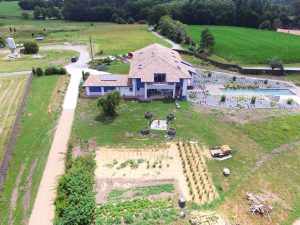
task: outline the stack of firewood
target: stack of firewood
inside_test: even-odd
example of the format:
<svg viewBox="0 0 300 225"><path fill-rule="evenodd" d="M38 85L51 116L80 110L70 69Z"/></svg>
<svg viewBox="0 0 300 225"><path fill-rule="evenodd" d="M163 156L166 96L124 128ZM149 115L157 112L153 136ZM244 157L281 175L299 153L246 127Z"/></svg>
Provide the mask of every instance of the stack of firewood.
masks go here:
<svg viewBox="0 0 300 225"><path fill-rule="evenodd" d="M253 213L251 214L257 213L263 215L267 215L271 222L270 214L273 209L273 207L267 204L263 198L257 195L252 194L251 192L247 192L247 198L248 196L250 211Z"/></svg>

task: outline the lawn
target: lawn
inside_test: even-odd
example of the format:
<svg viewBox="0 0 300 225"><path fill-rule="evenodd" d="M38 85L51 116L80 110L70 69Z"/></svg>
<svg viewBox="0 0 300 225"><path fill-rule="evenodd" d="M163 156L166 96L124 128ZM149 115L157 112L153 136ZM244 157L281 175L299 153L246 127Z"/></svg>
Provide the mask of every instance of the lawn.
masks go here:
<svg viewBox="0 0 300 225"><path fill-rule="evenodd" d="M12 60L6 60L2 59L7 55L5 54L0 54L1 59L0 60L0 73L3 72L29 71L34 67L39 67L44 68L48 66L54 65L61 66L65 65L69 63L72 56L79 56L78 52L74 51L66 51L62 50L58 51L59 50L53 51L55 50L51 51L41 51L38 53L44 56L44 57L40 59L33 59L32 56L34 55L22 55L21 58Z"/></svg>
<svg viewBox="0 0 300 225"><path fill-rule="evenodd" d="M52 142L54 132L56 123L59 114L59 110L48 114L48 107L51 102L53 97L52 92L58 93L56 89L58 81L63 77L53 76L46 76L44 77L34 78L31 89L21 122L17 139L10 163L10 165L4 186L4 188L0 195L0 220L1 224L8 224L10 219L14 219L14 224L26 224L26 222L29 218L30 213L43 171ZM10 206L14 204L16 205L15 210L11 213ZM13 198L12 196L13 190L15 193Z"/></svg>
<svg viewBox="0 0 300 225"><path fill-rule="evenodd" d="M124 63L120 61L114 61L116 62L112 62L108 67L107 72L114 74L129 74L130 65L128 63Z"/></svg>
<svg viewBox="0 0 300 225"><path fill-rule="evenodd" d="M215 49L215 53L228 61L234 61L239 64L261 64L266 65L269 60L275 57L279 58L285 63L300 63L300 54L298 50L300 46L300 38L299 36L255 29L235 27L215 26L209 26L210 29L215 37L216 42ZM198 44L200 41L200 36L201 30L206 26L192 25L187 28L194 39Z"/></svg>
<svg viewBox="0 0 300 225"><path fill-rule="evenodd" d="M18 1L6 1L8 2L3 1L5 2L0 2L0 17L6 17L10 18L15 17L21 17L22 13L25 12L31 15L32 15L32 11L30 10L22 10L18 5Z"/></svg>
<svg viewBox="0 0 300 225"><path fill-rule="evenodd" d="M2 162L4 151L16 117L21 100L22 99L27 82L28 76L24 75L25 76L4 77L0 77L0 162Z"/></svg>

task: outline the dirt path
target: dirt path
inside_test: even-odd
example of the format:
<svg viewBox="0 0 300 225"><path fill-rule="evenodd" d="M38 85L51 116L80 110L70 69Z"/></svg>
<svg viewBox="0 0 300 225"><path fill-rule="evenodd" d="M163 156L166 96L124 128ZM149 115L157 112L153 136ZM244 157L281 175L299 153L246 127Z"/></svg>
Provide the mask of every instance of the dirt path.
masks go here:
<svg viewBox="0 0 300 225"><path fill-rule="evenodd" d="M252 172L256 171L265 163L271 160L278 154L294 147L300 145L300 141L295 141L295 142L283 145L275 149L271 152L263 155L264 156L261 156L259 161L256 164L252 171Z"/></svg>

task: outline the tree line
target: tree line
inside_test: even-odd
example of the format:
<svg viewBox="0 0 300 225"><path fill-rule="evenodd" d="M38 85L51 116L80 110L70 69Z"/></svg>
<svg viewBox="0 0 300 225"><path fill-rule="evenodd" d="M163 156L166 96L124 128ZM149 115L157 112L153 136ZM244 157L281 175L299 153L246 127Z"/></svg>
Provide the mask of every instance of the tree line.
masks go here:
<svg viewBox="0 0 300 225"><path fill-rule="evenodd" d="M60 8L62 16L67 20L80 21L110 21L120 23L129 23L141 21L147 21L151 24L157 24L159 20L162 16L169 15L174 19L186 24L224 25L231 25L238 26L259 28L260 26L268 28L270 23L272 29L275 20L275 25L285 27L300 27L300 0L113 0L109 1L105 0L51 0L47 1L43 0L20 0L19 4L22 9L35 9L37 6L43 9L48 8Z"/></svg>

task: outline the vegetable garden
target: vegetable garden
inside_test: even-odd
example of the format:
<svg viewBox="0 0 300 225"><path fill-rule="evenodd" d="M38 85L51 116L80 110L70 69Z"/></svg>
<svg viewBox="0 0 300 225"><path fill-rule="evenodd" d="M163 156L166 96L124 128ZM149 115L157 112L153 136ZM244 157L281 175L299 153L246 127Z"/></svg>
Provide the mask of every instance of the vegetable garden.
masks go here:
<svg viewBox="0 0 300 225"><path fill-rule="evenodd" d="M198 146L194 144L190 144L184 143L179 142L178 144L179 154L182 161L183 171L184 172L189 189L189 194L191 195L193 202L199 204L203 204L212 202L218 195L215 188L209 173L205 160L204 156Z"/></svg>

